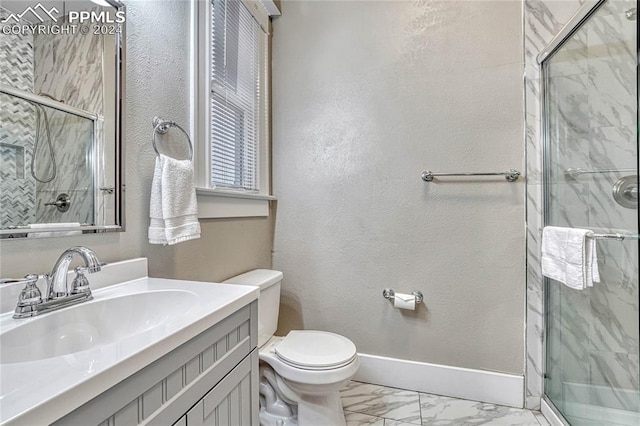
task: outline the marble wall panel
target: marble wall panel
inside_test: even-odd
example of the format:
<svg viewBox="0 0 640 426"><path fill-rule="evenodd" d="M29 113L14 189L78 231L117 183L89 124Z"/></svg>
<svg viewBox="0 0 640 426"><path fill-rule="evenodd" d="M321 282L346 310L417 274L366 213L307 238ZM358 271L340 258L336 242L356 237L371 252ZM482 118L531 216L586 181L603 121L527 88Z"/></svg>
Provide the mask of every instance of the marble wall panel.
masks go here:
<svg viewBox="0 0 640 426"><path fill-rule="evenodd" d="M34 135L34 113L33 106L27 102L8 95L0 94L0 144L2 148L0 152L0 205L0 229L32 222L36 214L32 207L35 201L35 181L30 173ZM19 34L1 34L0 39L0 84L7 85L22 90L31 91L33 87L33 36ZM10 14L4 8L0 7L0 21Z"/></svg>

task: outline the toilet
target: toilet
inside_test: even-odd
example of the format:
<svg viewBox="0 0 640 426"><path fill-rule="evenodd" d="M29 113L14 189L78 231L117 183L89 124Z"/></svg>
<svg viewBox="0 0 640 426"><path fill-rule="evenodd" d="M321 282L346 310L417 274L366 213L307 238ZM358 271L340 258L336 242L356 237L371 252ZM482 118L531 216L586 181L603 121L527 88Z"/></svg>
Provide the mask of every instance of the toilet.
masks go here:
<svg viewBox="0 0 640 426"><path fill-rule="evenodd" d="M339 391L350 381L357 371L359 364L355 344L345 337L331 332L308 330L293 330L283 337L274 336L277 326L280 298L280 290L283 273L275 270L257 269L229 279L223 283L256 286L261 290L258 301L258 342L260 365L260 425L265 426L342 426L346 424L341 403Z"/></svg>

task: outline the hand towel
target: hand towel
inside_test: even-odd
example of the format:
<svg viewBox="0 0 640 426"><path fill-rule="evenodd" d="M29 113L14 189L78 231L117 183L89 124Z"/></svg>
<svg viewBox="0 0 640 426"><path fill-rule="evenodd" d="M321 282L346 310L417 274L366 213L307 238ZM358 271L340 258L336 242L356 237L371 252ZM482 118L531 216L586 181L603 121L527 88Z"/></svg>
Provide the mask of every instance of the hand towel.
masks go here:
<svg viewBox="0 0 640 426"><path fill-rule="evenodd" d="M581 290L592 287L594 282L600 282L597 260L596 243L591 230L583 229L547 226L543 229L542 246L542 257L541 262L543 275L556 280L574 289Z"/></svg>
<svg viewBox="0 0 640 426"><path fill-rule="evenodd" d="M179 160L160 154L156 159L151 191L150 210L149 243L154 244L172 245L200 237L200 225L198 221L197 200L195 191L193 166L191 160Z"/></svg>
<svg viewBox="0 0 640 426"><path fill-rule="evenodd" d="M36 230L41 230L44 232L32 232L27 234L27 238L36 238L59 237L79 235L83 235L81 230L55 231L44 231L47 229L58 228L79 228L81 223L75 222L70 222L68 223L40 223L30 224L28 228Z"/></svg>

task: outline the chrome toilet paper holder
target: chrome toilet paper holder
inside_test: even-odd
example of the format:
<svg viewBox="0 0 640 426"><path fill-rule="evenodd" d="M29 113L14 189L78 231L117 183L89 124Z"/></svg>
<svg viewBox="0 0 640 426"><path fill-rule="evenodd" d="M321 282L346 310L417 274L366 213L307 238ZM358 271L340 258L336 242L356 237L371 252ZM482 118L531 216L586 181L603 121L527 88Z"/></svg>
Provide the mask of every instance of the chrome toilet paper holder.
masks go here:
<svg viewBox="0 0 640 426"><path fill-rule="evenodd" d="M395 292L393 289L387 288L383 290L383 297L390 301L393 301L395 297ZM415 299L416 304L420 304L423 300L423 296L422 292L416 290L411 293L411 294L415 296L416 300Z"/></svg>

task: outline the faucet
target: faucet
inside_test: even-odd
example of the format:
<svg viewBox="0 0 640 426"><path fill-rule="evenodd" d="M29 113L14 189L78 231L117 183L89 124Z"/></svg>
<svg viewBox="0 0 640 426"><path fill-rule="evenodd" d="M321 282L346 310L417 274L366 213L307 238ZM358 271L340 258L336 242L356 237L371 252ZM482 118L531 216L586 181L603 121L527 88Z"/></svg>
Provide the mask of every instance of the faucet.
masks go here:
<svg viewBox="0 0 640 426"><path fill-rule="evenodd" d="M69 265L75 256L80 256L84 260L85 268L76 268L76 273L80 275L86 272L90 273L99 272L103 265L99 260L95 252L87 247L77 246L68 249L60 256L55 264L51 274L43 274L47 284L47 300L51 300L69 296L71 292L68 287L67 282L67 276Z"/></svg>
<svg viewBox="0 0 640 426"><path fill-rule="evenodd" d="M100 271L105 264L100 262L95 252L87 247L78 246L67 249L59 258L55 264L52 273L43 275L47 284L46 297L41 297L40 292L36 285L38 276L34 274L28 275L23 280L2 280L8 282L25 282L26 285L19 297L13 318L25 318L59 309L68 306L93 299L88 281L84 274L85 272L92 273ZM70 288L67 283L68 267L75 256L80 256L84 261L84 266L75 267L76 276Z"/></svg>

